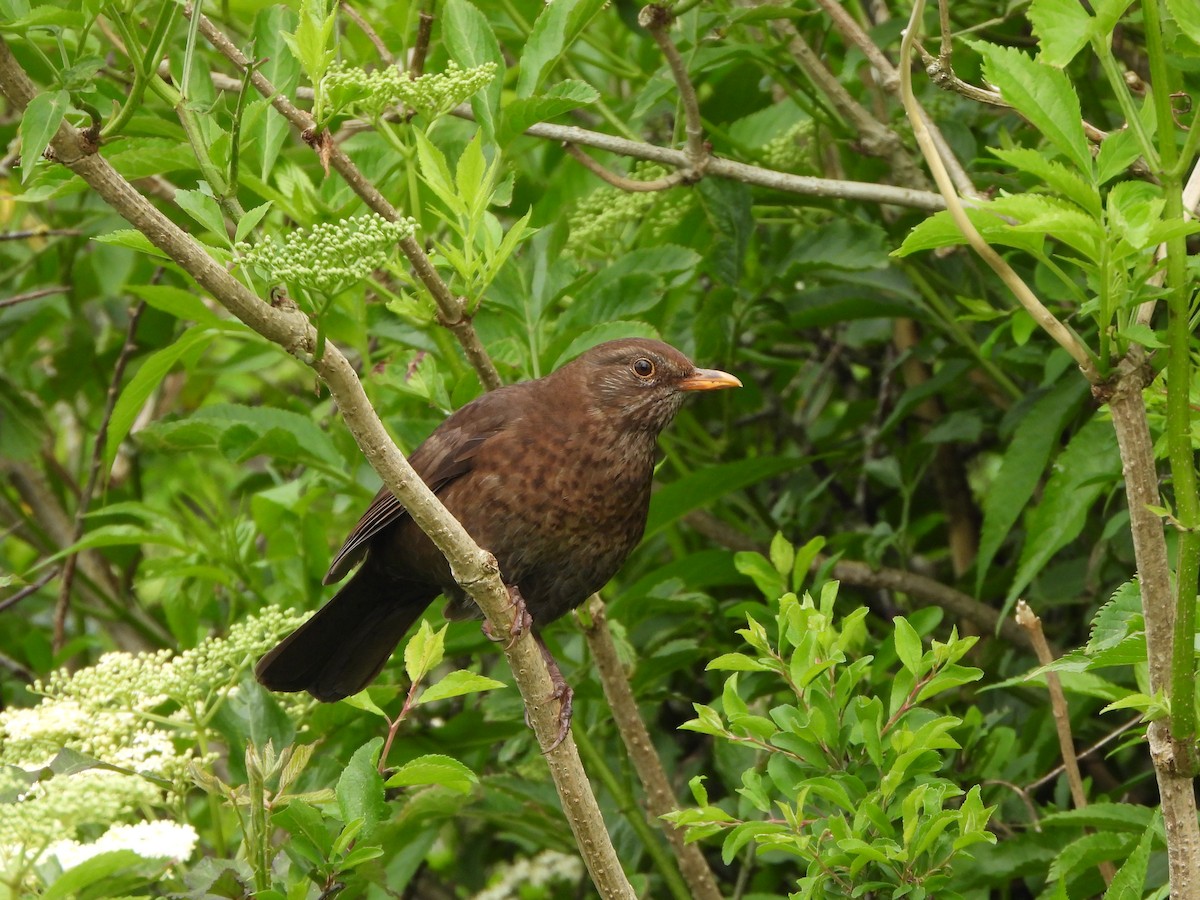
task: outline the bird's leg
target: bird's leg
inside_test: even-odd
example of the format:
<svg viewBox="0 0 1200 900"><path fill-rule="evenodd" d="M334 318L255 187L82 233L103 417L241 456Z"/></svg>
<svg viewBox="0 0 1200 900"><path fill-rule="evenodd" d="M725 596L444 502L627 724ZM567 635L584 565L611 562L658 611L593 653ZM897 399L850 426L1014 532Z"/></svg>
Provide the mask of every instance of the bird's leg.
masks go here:
<svg viewBox="0 0 1200 900"><path fill-rule="evenodd" d="M510 649L518 638L532 627L533 621L517 585L505 585L510 599L510 608L514 609L514 619L510 627L505 650ZM489 623L486 619L482 625L483 632L488 639L494 642L499 642L507 639L493 634Z"/></svg>
<svg viewBox="0 0 1200 900"><path fill-rule="evenodd" d="M560 701L559 730L553 743L544 752L549 753L561 744L569 732L573 714L573 690L563 676L556 661L553 657L540 634L535 631L533 637L543 657L550 675L553 690L548 699ZM528 712L525 719L528 726Z"/></svg>

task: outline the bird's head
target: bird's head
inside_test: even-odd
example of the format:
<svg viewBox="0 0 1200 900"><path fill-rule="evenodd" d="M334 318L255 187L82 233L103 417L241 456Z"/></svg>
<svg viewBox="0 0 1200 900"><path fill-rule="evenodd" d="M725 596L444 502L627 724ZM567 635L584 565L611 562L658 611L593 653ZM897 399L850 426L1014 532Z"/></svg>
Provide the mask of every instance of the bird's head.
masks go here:
<svg viewBox="0 0 1200 900"><path fill-rule="evenodd" d="M603 343L590 349L560 371L580 380L595 412L611 421L618 421L628 430L658 433L672 420L687 393L742 386L739 379L720 370L699 369L681 352L661 341L637 338L630 338Z"/></svg>

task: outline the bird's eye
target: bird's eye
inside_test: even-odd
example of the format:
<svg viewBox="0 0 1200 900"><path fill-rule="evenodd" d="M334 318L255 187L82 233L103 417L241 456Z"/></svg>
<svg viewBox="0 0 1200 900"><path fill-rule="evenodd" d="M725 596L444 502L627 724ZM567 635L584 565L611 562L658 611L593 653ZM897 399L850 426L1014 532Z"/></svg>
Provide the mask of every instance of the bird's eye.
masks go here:
<svg viewBox="0 0 1200 900"><path fill-rule="evenodd" d="M652 361L646 358L638 358L632 365L632 369L637 376L644 379L652 377L655 371L655 367Z"/></svg>

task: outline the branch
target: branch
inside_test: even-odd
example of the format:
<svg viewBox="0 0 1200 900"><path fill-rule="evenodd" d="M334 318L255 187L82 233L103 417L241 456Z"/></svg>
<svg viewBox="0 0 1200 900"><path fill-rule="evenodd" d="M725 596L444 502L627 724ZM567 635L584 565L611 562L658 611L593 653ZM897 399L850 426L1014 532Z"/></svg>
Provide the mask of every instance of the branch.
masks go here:
<svg viewBox="0 0 1200 900"><path fill-rule="evenodd" d="M910 64L902 49L899 70L890 61L851 15L841 5L837 0L817 0L818 5L828 14L843 37L859 48L882 78L881 85L888 93L899 94L904 76L911 77ZM950 174L953 183L959 192L970 198L977 198L979 195L969 177L957 160L941 132L922 110L919 116L927 131L939 157ZM910 117L915 128L917 122ZM914 27L910 21L909 31ZM920 21L914 16L913 21Z"/></svg>
<svg viewBox="0 0 1200 900"><path fill-rule="evenodd" d="M563 147L566 152L607 183L621 190L634 193L663 191L687 182L687 177L684 171L678 170L655 180L641 181L614 173L590 157L575 145L567 142Z"/></svg>
<svg viewBox="0 0 1200 900"><path fill-rule="evenodd" d="M709 153L704 137L697 95L679 51L668 33L674 18L670 10L664 6L652 4L642 9L638 17L639 25L647 29L661 50L672 72L684 109L688 166L685 175L692 180L697 180L702 176Z"/></svg>
<svg viewBox="0 0 1200 900"><path fill-rule="evenodd" d="M465 298L454 296L433 266L420 244L412 237L402 239L399 243L419 279L429 291L437 306L439 323L450 330L458 340L466 356L486 388L493 389L501 385L501 380L476 333L466 309ZM294 105L255 68L250 74L251 85L282 115L298 130L303 138L337 171L360 198L378 215L393 222L400 218L399 213L374 185L370 183L343 150L325 135L315 134L315 122L309 114ZM199 15L199 31L216 49L244 73L251 67L250 62L231 41L204 16ZM193 8L189 6L184 10L187 16L193 15Z"/></svg>
<svg viewBox="0 0 1200 900"><path fill-rule="evenodd" d="M1086 349L1074 333L1048 310L1014 270L985 240L968 218L948 172L927 128L925 115L913 94L910 63L919 25L924 8L924 0L916 0L901 47L900 96L919 145L954 221L972 248L988 264L1040 326L1071 355L1089 382L1095 384L1101 381L1101 377Z"/></svg>
<svg viewBox="0 0 1200 900"><path fill-rule="evenodd" d="M1045 673L1060 749L1073 801L1077 809L1083 809L1088 805L1074 745L1067 702L1057 672L1047 669ZM1055 658L1046 642L1040 619L1024 600L1019 600L1016 607L1015 621L1029 633L1039 662L1043 667L1051 666ZM1106 860L1099 863L1098 867L1107 885L1111 885L1115 872L1111 861Z"/></svg>
<svg viewBox="0 0 1200 900"><path fill-rule="evenodd" d="M446 556L454 576L485 613L495 633L508 633L514 614L494 558L478 546L417 475L397 448L371 405L352 366L337 346L326 339L323 354L317 356L318 334L305 315L295 308L275 308L262 301L207 254L203 247L159 211L84 142L79 133L63 121L51 142L56 158L80 177L106 202L164 252L237 318L312 368L326 382L350 430L367 459L414 520ZM600 895L631 899L635 896L616 856L570 735L552 750L558 729L558 712L552 699L551 678L531 634L527 631L505 650L578 846ZM0 38L0 90L21 113L37 91L12 54L7 43Z"/></svg>

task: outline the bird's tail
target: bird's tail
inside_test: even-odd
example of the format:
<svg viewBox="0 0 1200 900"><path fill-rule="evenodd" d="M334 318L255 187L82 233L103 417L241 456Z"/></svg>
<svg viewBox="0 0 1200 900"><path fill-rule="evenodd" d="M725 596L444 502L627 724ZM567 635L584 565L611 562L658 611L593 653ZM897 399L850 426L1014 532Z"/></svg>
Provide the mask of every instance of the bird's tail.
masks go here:
<svg viewBox="0 0 1200 900"><path fill-rule="evenodd" d="M286 692L307 691L319 701L334 702L362 690L379 674L399 642L438 593L427 585L398 581L376 568L368 559L341 590L309 619L262 658L254 669L258 681L270 690Z"/></svg>

